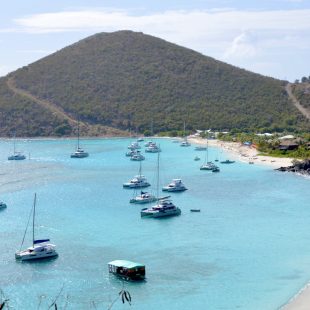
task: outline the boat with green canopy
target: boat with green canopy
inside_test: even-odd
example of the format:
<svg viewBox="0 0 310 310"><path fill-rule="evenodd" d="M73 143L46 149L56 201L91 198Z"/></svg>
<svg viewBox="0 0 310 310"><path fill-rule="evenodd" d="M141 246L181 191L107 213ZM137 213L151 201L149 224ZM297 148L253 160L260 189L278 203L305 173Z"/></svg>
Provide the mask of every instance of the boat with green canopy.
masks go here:
<svg viewBox="0 0 310 310"><path fill-rule="evenodd" d="M109 272L121 277L127 280L141 280L145 279L145 265L139 263L126 260L115 260L110 262L109 261L108 266Z"/></svg>

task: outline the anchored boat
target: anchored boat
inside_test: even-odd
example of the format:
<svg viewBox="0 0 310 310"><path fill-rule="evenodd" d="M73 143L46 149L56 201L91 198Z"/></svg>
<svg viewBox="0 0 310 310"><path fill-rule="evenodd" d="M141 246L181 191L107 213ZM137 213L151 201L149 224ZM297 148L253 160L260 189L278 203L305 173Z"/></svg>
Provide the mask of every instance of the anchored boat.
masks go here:
<svg viewBox="0 0 310 310"><path fill-rule="evenodd" d="M127 280L141 280L145 279L145 265L138 263L126 260L115 260L108 263L108 268L110 273L111 273Z"/></svg>
<svg viewBox="0 0 310 310"><path fill-rule="evenodd" d="M25 250L21 250L21 247L22 248L27 231L28 226L30 218L29 218L20 249L20 250L15 253L15 258L22 261L40 259L49 258L58 256L58 253L56 251L56 247L54 244L50 243L50 239L35 239L35 227L36 201L36 195L35 193L33 207L30 214L30 217L32 213L32 246L28 248Z"/></svg>

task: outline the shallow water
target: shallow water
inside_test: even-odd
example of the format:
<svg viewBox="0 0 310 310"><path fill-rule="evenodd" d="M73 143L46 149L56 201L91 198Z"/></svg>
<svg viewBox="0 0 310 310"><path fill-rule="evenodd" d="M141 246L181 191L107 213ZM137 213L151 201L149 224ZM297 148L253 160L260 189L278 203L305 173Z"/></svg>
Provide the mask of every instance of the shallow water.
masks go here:
<svg viewBox="0 0 310 310"><path fill-rule="evenodd" d="M94 303L98 309L106 309L117 296L123 285L121 281L108 274L107 263L115 259L128 259L146 264L147 280L141 283L125 283L125 287L132 295L132 309L277 309L299 290L310 278L310 204L309 179L291 174L276 172L267 167L237 162L231 165L220 165L221 172L216 174L198 170L204 158L204 152L195 152L193 147L183 148L167 139L159 140L163 151L160 156L160 184L165 185L173 178L181 178L189 190L183 193L172 193L173 202L182 209L182 216L164 219L141 219L139 213L141 206L128 204L134 190L124 190L121 185L137 174L139 163L130 161L124 154L130 141L125 139L82 140L83 145L90 154L89 158L72 160L69 156L75 145L75 140L33 140L17 141L17 148L30 155L30 160L11 162L6 160L12 149L12 141L0 141L0 198L8 204L8 208L0 213L1 222L0 229L0 286L13 309L29 309L41 303L41 308L45 310L62 288L57 306L63 307L67 302L67 309L92 309ZM57 259L42 262L20 263L15 261L14 254L20 245L32 204L34 192L38 195L36 226L36 237L41 238L49 237L57 246L59 254ZM143 165L143 174L155 186L157 154L147 154ZM212 148L209 153L209 159L213 160L218 152ZM118 301L113 308L130 308ZM29 231L25 246L31 245L31 235ZM201 213L190 213L191 208L201 208ZM193 161L196 154L203 159L199 162ZM221 153L222 160L228 158L227 154Z"/></svg>

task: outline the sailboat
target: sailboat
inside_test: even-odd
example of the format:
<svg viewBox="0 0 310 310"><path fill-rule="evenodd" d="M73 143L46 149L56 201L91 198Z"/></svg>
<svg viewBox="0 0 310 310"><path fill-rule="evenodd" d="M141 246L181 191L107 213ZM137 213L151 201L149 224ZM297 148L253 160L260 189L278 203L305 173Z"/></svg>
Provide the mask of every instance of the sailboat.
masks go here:
<svg viewBox="0 0 310 310"><path fill-rule="evenodd" d="M13 148L13 155L9 156L8 159L9 160L22 160L26 159L26 156L21 153L22 152L16 151L16 134L14 134L14 138L13 143L14 147Z"/></svg>
<svg viewBox="0 0 310 310"><path fill-rule="evenodd" d="M184 127L183 132L184 140L181 142L180 146L183 147L188 147L192 145L187 141L187 138L185 132L185 123L184 121Z"/></svg>
<svg viewBox="0 0 310 310"><path fill-rule="evenodd" d="M207 144L205 156L205 159L203 164L200 168L200 170L206 170L210 171L219 172L219 169L213 162L209 162L208 159L208 138L207 140Z"/></svg>
<svg viewBox="0 0 310 310"><path fill-rule="evenodd" d="M181 213L181 209L175 206L169 198L170 198L170 196L159 198L159 154L158 152L157 167L157 204L149 208L143 208L141 211L141 217L145 217L158 218L172 216L180 215Z"/></svg>
<svg viewBox="0 0 310 310"><path fill-rule="evenodd" d="M28 221L21 245L20 250L15 253L15 258L22 261L47 258L58 256L58 254L56 251L56 247L54 244L50 243L50 239L40 239L36 240L35 237L35 231L36 197L36 193L34 196L34 201ZM32 246L28 248L25 250L21 250L24 242L28 227L30 220L32 214Z"/></svg>
<svg viewBox="0 0 310 310"><path fill-rule="evenodd" d="M140 160L139 170L139 174L135 176L133 176L135 177L128 182L124 183L123 182L123 187L126 188L142 188L150 186L150 183L148 183L146 178L143 174L142 176L142 165Z"/></svg>
<svg viewBox="0 0 310 310"><path fill-rule="evenodd" d="M77 148L75 152L71 154L70 158L84 158L89 156L89 153L85 152L80 146L80 141L79 143L80 137L80 133L79 124L79 120L78 122L78 126L77 143Z"/></svg>

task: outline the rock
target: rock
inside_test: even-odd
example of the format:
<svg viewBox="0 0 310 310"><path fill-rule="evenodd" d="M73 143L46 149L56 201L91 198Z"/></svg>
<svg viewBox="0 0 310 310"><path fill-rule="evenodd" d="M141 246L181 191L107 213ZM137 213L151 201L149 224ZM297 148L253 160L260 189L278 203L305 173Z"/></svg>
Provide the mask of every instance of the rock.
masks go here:
<svg viewBox="0 0 310 310"><path fill-rule="evenodd" d="M310 175L310 159L307 159L303 161L297 161L291 166L285 167L281 167L274 170L285 172L292 172L304 174Z"/></svg>

